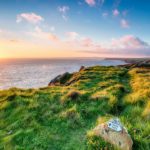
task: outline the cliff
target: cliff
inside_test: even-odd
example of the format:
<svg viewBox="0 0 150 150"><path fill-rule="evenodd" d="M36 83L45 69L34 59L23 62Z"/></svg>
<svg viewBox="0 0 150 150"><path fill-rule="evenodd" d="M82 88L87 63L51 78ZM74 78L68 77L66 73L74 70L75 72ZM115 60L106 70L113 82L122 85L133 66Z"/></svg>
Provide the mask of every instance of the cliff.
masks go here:
<svg viewBox="0 0 150 150"><path fill-rule="evenodd" d="M15 149L32 149L45 150L49 149L56 150L79 150L87 149L91 150L102 149L106 149L108 145L101 139L92 135L87 136L88 132L99 124L107 120L107 118L118 117L127 128L130 135L133 141L133 150L150 150L150 69L146 66L122 66L112 67L96 66L94 67L83 68L79 71L72 74L65 74L62 79L59 75L57 82L53 80L53 85L51 81L48 87L45 87L37 89L20 89L14 88L7 90L0 91L0 149L12 150Z"/></svg>

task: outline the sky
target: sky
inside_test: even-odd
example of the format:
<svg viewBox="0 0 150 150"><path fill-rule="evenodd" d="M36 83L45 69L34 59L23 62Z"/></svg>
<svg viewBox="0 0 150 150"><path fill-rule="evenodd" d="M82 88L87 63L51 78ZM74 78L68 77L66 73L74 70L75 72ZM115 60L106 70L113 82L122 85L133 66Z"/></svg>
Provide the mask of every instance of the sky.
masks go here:
<svg viewBox="0 0 150 150"><path fill-rule="evenodd" d="M41 58L64 57L136 57L150 57L150 0L0 0L0 58Z"/></svg>

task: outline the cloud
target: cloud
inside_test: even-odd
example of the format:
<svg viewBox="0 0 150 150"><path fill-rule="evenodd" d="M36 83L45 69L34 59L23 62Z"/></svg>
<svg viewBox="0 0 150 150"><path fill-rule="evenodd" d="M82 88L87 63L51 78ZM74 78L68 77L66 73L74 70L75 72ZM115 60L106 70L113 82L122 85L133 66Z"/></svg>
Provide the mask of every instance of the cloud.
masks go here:
<svg viewBox="0 0 150 150"><path fill-rule="evenodd" d="M40 48L42 51L43 47L47 49L48 50L56 50L56 49L65 53L67 50L67 54L69 52L74 52L79 55L82 53L84 57L85 56L91 56L112 57L141 57L150 56L150 46L148 43L141 39L135 36L131 35L126 35L119 38L116 38L111 40L106 43L97 42L91 38L89 37L84 37L82 36L78 33L73 31L71 32L67 32L66 34L68 38L66 39L62 39L58 36L50 32L43 31L43 29L38 26L36 26L32 32L25 32L28 36L24 39L19 34L19 36L14 33L8 32L10 31L1 30L0 39L1 43L5 49L10 49L18 47L17 48L18 50L23 49L25 50L34 48L36 50Z"/></svg>
<svg viewBox="0 0 150 150"><path fill-rule="evenodd" d="M36 24L44 20L44 18L39 15L38 15L34 13L23 13L18 15L17 14L17 18L16 22L19 23L23 21L23 20L28 22L31 23Z"/></svg>
<svg viewBox="0 0 150 150"><path fill-rule="evenodd" d="M150 56L150 45L144 41L139 38L132 35L127 35L125 36L124 36L118 39L113 39L111 43L111 49L117 53L119 55L125 56L140 57Z"/></svg>
<svg viewBox="0 0 150 150"><path fill-rule="evenodd" d="M6 46L8 49L8 46L11 50L15 47L18 47L24 43L25 43L25 38L22 37L24 36L20 36L21 34L21 32L17 33L6 29L1 29L0 36L0 42L1 40L0 44L2 48L3 47L5 52L6 48L5 50Z"/></svg>
<svg viewBox="0 0 150 150"><path fill-rule="evenodd" d="M14 40L19 39L19 35L21 34L17 33L4 29L0 29L0 38L3 39L7 40L8 41L12 41L10 40L14 41L12 40L16 41Z"/></svg>
<svg viewBox="0 0 150 150"><path fill-rule="evenodd" d="M118 9L114 9L113 12L113 16L118 16L120 13Z"/></svg>
<svg viewBox="0 0 150 150"><path fill-rule="evenodd" d="M68 37L68 39L63 41L62 42L66 44L68 48L69 46L71 50L73 48L77 50L83 49L85 50L90 49L94 49L92 48L96 49L94 48L98 46L97 45L92 39L88 37L84 37L75 32L67 32L66 34Z"/></svg>
<svg viewBox="0 0 150 150"><path fill-rule="evenodd" d="M103 5L105 1L106 0L85 0L85 1L88 5L92 7L93 6L98 5L103 6Z"/></svg>
<svg viewBox="0 0 150 150"><path fill-rule="evenodd" d="M52 32L55 31L55 26L51 26L50 29Z"/></svg>
<svg viewBox="0 0 150 150"><path fill-rule="evenodd" d="M46 32L42 30L39 26L36 26L34 30L34 32L27 32L27 34L34 37L39 39L48 40L54 42L60 41L59 40L59 39L56 35L49 32Z"/></svg>
<svg viewBox="0 0 150 150"><path fill-rule="evenodd" d="M94 46L93 40L90 38L87 37L81 40L81 46L87 47L91 47Z"/></svg>
<svg viewBox="0 0 150 150"><path fill-rule="evenodd" d="M129 28L130 26L127 20L123 19L121 19L120 23L122 28Z"/></svg>
<svg viewBox="0 0 150 150"><path fill-rule="evenodd" d="M65 12L69 11L70 8L67 6L59 6L58 8L59 12L63 13L67 13Z"/></svg>
<svg viewBox="0 0 150 150"><path fill-rule="evenodd" d="M70 9L69 6L60 6L59 5L58 10L61 14L63 19L66 21L68 19L67 14L67 13Z"/></svg>
<svg viewBox="0 0 150 150"><path fill-rule="evenodd" d="M95 6L96 5L96 1L94 0L85 0L86 3L90 6Z"/></svg>
<svg viewBox="0 0 150 150"><path fill-rule="evenodd" d="M68 19L69 18L65 15L62 15L62 17L66 22Z"/></svg>
<svg viewBox="0 0 150 150"><path fill-rule="evenodd" d="M66 35L67 35L69 39L73 40L77 38L79 35L77 32L67 32Z"/></svg>
<svg viewBox="0 0 150 150"><path fill-rule="evenodd" d="M111 39L113 40L109 42L104 44L98 43L97 45L93 40L89 39L85 40L84 48L80 51L83 52L98 55L108 57L141 57L150 56L150 45L139 38L132 35L126 35L122 37L117 39ZM90 47L90 49L87 49L87 47Z"/></svg>
<svg viewBox="0 0 150 150"><path fill-rule="evenodd" d="M113 39L112 41L112 45L111 43L112 47L114 47L116 49L133 49L131 50L140 49L144 49L149 47L149 45L145 42L139 38L132 35L127 35L125 36L124 36L119 39Z"/></svg>
<svg viewBox="0 0 150 150"><path fill-rule="evenodd" d="M17 39L11 39L10 42L15 43L20 43L21 41Z"/></svg>

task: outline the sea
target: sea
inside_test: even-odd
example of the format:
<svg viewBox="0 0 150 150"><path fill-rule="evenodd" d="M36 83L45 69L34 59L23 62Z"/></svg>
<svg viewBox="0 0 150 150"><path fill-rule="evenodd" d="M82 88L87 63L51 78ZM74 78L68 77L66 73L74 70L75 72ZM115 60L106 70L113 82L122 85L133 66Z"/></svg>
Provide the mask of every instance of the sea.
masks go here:
<svg viewBox="0 0 150 150"><path fill-rule="evenodd" d="M65 58L61 59L55 58L51 59L0 59L0 90L7 89L14 87L21 88L36 88L43 87L47 86L50 81L55 77L58 75L67 72L71 72L69 73L75 72L79 70L81 66L85 66L85 67L98 65L107 66L112 66L121 65L125 64L125 62L120 60L111 60L99 58L70 58L72 59Z"/></svg>

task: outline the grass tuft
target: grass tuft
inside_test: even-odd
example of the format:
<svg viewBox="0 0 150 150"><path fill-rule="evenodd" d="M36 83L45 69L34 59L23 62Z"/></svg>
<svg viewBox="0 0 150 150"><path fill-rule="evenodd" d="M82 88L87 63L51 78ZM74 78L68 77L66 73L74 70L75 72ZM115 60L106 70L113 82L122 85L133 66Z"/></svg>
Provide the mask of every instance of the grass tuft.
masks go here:
<svg viewBox="0 0 150 150"><path fill-rule="evenodd" d="M113 67L96 66L92 67L88 67L83 70L64 77L62 80L60 85L47 87L36 89L24 89L12 88L8 90L0 91L0 149L10 150L23 149L27 150L32 149L45 150L49 149L56 150L71 150L69 149L78 150L85 150L108 149L112 150L114 147L99 137L95 136L91 131L95 126L108 120L109 118L118 117L127 129L133 140L133 150L149 150L150 148L150 96L150 70L148 69L140 68L126 69L122 67Z"/></svg>

